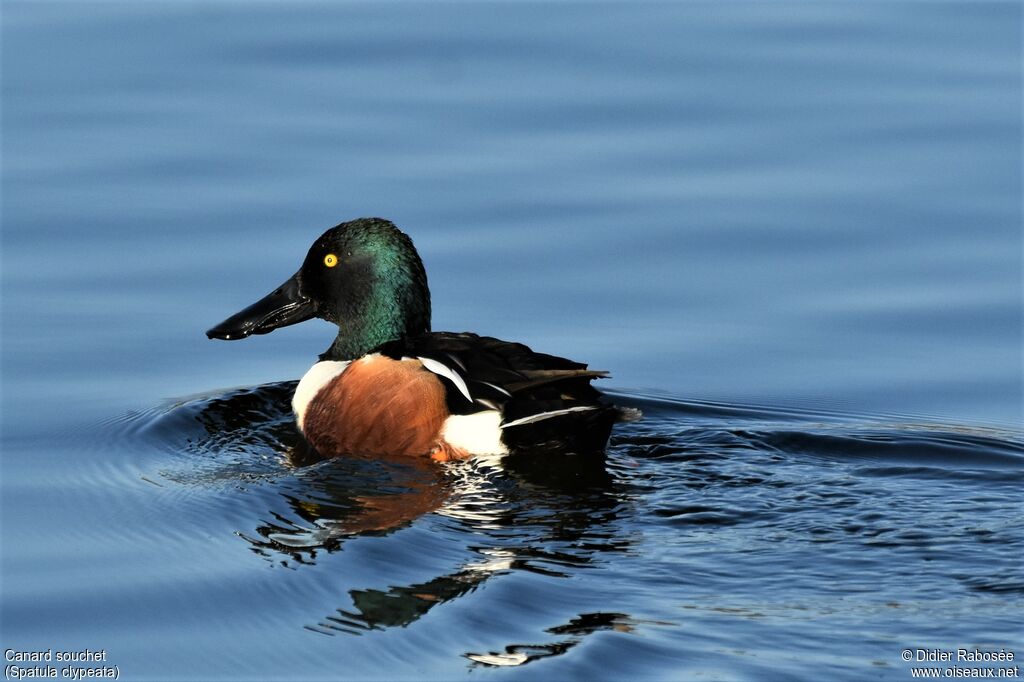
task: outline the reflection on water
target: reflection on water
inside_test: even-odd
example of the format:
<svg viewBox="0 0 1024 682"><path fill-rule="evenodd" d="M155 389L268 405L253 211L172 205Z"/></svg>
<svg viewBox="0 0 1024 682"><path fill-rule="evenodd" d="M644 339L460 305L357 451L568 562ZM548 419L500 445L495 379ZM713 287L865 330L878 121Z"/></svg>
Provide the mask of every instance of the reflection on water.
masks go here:
<svg viewBox="0 0 1024 682"><path fill-rule="evenodd" d="M679 609L709 628L761 629L766 618L801 629L805 612L832 619L850 614L819 599L833 589L905 608L900 623L882 626L874 609L854 606L865 627L919 627L912 610L931 593L947 594L951 611L976 608L969 595L1021 595L1024 585L1018 554L1024 547L1015 499L1024 478L1024 445L1019 434L1003 429L944 425L905 417L882 418L695 402L622 394L616 399L644 409L647 419L623 427L613 436L606 461L528 453L506 458L502 470L465 461L442 465L410 458L317 460L296 432L288 405L294 381L181 401L153 413L137 415L117 428L162 451L157 479L188 489L218 491L218 504L249 508L235 534L271 566L312 573L361 538L381 541L386 561L373 568L320 576L328 593L315 612L306 612L302 629L324 635L357 635L413 625L444 608L488 598L484 586L511 580L553 581L544 593L557 604L560 590L580 583L597 592L561 622L541 607L536 616L502 615L538 627L534 635L485 647L473 645L467 629L448 636L471 666L516 666L563 655L596 633L647 634L686 631ZM1012 621L1006 609L993 602L983 606L996 630ZM896 576L913 572L915 588L892 591ZM639 602L621 597L634 592L644 595ZM663 608L650 608L658 598L668 599ZM409 535L427 524L430 533Z"/></svg>
<svg viewBox="0 0 1024 682"><path fill-rule="evenodd" d="M487 666L516 666L547 657L560 655L582 642L585 636L603 630L612 630L625 633L633 632L641 622L630 618L627 614L598 612L582 614L563 625L548 628L544 632L564 636L552 643L542 644L515 644L506 646L503 652L475 653L467 653L466 657L475 662ZM650 624L671 625L670 623L660 623L651 621Z"/></svg>
<svg viewBox="0 0 1024 682"><path fill-rule="evenodd" d="M483 563L469 566L465 569L450 575L443 575L426 582L405 586L395 586L386 591L371 589L354 589L349 592L355 611L339 608L336 615L327 616L315 626L307 626L314 631L330 635L335 631L358 634L359 630L405 626L420 618L436 605L459 597L473 590L494 571L510 567L507 562L500 561L493 563Z"/></svg>
<svg viewBox="0 0 1024 682"><path fill-rule="evenodd" d="M502 472L471 462L455 462L442 466L426 458L338 458L321 461L296 431L289 405L295 382L284 382L176 404L141 430L187 458L185 467L162 471L162 477L180 484L206 486L232 481L252 483L259 480L272 486L286 504L287 514L275 504L256 528L237 530L254 552L272 562L295 567L315 564L320 554L340 551L347 539L364 535L386 536L432 511L453 522L459 533L505 541L468 547L476 557L452 571L423 582L380 589L349 589L351 608L339 608L308 629L325 634L407 626L437 605L465 595L494 574L511 570L529 571L548 576L569 577L567 569L587 567L596 553L628 551L629 535L616 532L615 523L625 496L601 457L525 452L507 458Z"/></svg>

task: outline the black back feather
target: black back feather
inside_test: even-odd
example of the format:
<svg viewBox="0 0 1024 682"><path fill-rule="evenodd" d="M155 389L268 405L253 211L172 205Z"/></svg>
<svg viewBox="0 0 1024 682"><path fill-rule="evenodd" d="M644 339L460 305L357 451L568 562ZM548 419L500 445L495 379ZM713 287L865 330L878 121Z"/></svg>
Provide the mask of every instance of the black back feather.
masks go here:
<svg viewBox="0 0 1024 682"><path fill-rule="evenodd" d="M585 364L557 356L535 352L525 345L470 333L433 332L385 343L375 351L392 358L415 357L428 358L443 364L463 379L472 399L468 399L450 379L439 375L445 386L449 411L453 414L469 414L490 409L500 409L506 423L545 413L577 407L595 407L505 429L502 437L510 448L543 447L581 451L599 450L604 447L613 423L619 418L619 410L605 399L602 393L590 384L593 379L607 376L606 372L588 369Z"/></svg>

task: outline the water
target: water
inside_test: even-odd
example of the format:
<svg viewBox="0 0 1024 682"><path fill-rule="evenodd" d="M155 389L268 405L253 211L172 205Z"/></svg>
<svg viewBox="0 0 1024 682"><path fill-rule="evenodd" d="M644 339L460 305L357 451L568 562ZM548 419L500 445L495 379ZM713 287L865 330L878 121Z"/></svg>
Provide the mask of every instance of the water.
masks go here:
<svg viewBox="0 0 1024 682"><path fill-rule="evenodd" d="M1019 614L1024 584L1022 514L1021 6L1010 3L917 3L564 5L13 3L2 6L2 603L0 643L4 649L105 649L125 679L391 679L395 678L910 679L903 648L1012 650L1024 656ZM363 215L386 215L413 235L431 276L435 328L486 332L613 370L604 386L646 418L616 430L605 465L562 461L511 462L505 472L465 464L437 467L385 461L308 462L286 411L290 387L330 340L329 326L315 321L235 344L208 342L201 332L292 274L313 237L337 221Z"/></svg>

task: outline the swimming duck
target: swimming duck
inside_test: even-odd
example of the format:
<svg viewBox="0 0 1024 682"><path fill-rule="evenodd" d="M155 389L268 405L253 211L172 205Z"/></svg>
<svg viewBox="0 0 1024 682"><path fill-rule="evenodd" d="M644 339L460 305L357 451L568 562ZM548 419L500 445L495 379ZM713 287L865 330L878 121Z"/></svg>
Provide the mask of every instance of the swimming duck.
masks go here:
<svg viewBox="0 0 1024 682"><path fill-rule="evenodd" d="M313 243L299 271L270 294L205 332L210 339L236 340L319 317L340 327L335 340L297 384L292 403L298 428L317 452L327 457L349 454L378 456L423 455L442 461L479 456L501 456L513 451L538 448L577 452L603 451L614 422L635 417L635 411L612 406L590 382L608 374L561 357L535 352L525 345L469 333L432 332L430 297L425 269L410 237L389 221L379 218L363 218L339 224L325 232Z"/></svg>

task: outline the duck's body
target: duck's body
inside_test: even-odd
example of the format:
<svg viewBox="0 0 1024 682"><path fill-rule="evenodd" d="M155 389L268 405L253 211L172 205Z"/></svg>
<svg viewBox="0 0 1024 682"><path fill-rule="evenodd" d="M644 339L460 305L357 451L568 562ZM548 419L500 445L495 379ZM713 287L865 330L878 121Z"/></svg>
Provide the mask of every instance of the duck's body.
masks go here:
<svg viewBox="0 0 1024 682"><path fill-rule="evenodd" d="M567 360L532 352L527 347L473 334L433 333L390 343L354 361L322 361L313 366L300 382L292 402L298 427L319 452L342 452L375 455L396 454L428 454L439 460L459 459L474 455L505 455L513 448L546 446L577 450L601 449L619 410L603 403L589 380L604 375Z"/></svg>
<svg viewBox="0 0 1024 682"><path fill-rule="evenodd" d="M426 455L442 460L501 455L528 448L554 448L579 452L600 451L606 443L613 423L629 413L609 404L589 382L607 373L587 369L584 364L533 351L524 345L468 333L430 332L430 305L425 272L410 239L390 222L380 219L360 219L331 228L313 245L300 271L270 295L207 332L210 338L233 339L263 333L316 316L339 324L339 333L331 347L300 381L292 401L298 427L321 455Z"/></svg>

